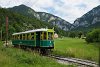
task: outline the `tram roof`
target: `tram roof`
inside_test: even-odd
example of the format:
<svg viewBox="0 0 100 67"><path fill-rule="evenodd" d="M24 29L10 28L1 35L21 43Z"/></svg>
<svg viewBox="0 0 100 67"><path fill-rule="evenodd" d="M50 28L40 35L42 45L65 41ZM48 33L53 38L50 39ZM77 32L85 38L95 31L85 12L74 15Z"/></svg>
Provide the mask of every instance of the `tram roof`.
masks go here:
<svg viewBox="0 0 100 67"><path fill-rule="evenodd" d="M11 35L16 35L21 34L34 32L44 31L48 31L49 29L42 28L40 29L29 30L24 32L15 33Z"/></svg>

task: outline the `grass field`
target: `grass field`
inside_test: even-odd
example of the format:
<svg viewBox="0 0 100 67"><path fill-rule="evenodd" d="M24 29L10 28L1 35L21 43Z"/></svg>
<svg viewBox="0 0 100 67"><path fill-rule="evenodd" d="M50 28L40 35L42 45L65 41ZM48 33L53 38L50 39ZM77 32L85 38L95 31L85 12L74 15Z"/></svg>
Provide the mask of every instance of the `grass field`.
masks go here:
<svg viewBox="0 0 100 67"><path fill-rule="evenodd" d="M0 42L0 67L73 67L72 65L68 66L69 65L63 65L58 63L53 59L42 56L39 55L39 54L27 51L21 50L22 49L12 48L6 48L2 46L2 42ZM55 47L53 51L54 54L56 54L68 57L75 57L85 59L92 60L98 62L99 58L99 52L98 47L100 47L100 45L98 43L94 43L88 44L84 41L86 40L80 39L74 38L76 39L70 38L64 38L62 39L56 39L55 42Z"/></svg>
<svg viewBox="0 0 100 67"><path fill-rule="evenodd" d="M17 48L11 48L3 47L1 41L0 44L0 67L73 67L70 65L71 66L65 65L63 65L58 63L53 59L42 56L41 56L38 54L33 52L27 51L22 50Z"/></svg>
<svg viewBox="0 0 100 67"><path fill-rule="evenodd" d="M61 39L56 39L55 42L55 47L53 53L54 54L60 55L68 57L73 57L85 59L94 61L98 62L99 60L99 48L97 47L100 47L100 44L99 43L95 43L87 44L84 39L72 38L65 38Z"/></svg>

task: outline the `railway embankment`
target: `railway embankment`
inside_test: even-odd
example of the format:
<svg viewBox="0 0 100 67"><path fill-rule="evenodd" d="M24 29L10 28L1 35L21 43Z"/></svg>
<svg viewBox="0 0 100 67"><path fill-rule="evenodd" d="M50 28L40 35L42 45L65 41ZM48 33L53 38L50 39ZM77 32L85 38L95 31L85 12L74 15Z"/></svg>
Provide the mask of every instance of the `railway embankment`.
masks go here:
<svg viewBox="0 0 100 67"><path fill-rule="evenodd" d="M70 67L68 66L70 65L65 65L57 63L55 59L54 61L54 59L42 56L41 56L37 53L30 51L25 51L21 49L10 47L5 47L3 46L3 42L0 41L0 67ZM73 67L71 64L70 66Z"/></svg>

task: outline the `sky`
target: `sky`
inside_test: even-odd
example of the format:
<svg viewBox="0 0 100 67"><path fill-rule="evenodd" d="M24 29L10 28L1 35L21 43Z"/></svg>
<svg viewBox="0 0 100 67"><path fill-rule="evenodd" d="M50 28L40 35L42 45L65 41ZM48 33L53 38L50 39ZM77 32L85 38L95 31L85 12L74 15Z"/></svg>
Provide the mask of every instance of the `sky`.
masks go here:
<svg viewBox="0 0 100 67"><path fill-rule="evenodd" d="M27 6L32 8L33 9L38 12L45 12L50 13L59 17L71 23L73 23L76 19L80 17L95 7L99 5L100 5L100 0L0 0L0 7L7 8L17 6L23 4Z"/></svg>

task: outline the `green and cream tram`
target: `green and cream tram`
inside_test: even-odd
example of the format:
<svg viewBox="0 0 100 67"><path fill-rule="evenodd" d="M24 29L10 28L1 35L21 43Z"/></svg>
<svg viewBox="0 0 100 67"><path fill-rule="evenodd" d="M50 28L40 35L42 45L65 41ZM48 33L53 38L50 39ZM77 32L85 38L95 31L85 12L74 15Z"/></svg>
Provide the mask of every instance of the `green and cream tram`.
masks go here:
<svg viewBox="0 0 100 67"><path fill-rule="evenodd" d="M36 48L40 48L49 49L53 49L54 47L54 30L52 29L46 29L42 28L43 29L28 30L30 31L21 32L12 34L12 38L13 36L12 40L12 44L15 46L20 46L18 45L22 46Z"/></svg>

